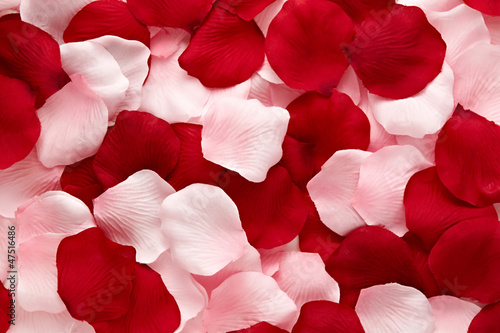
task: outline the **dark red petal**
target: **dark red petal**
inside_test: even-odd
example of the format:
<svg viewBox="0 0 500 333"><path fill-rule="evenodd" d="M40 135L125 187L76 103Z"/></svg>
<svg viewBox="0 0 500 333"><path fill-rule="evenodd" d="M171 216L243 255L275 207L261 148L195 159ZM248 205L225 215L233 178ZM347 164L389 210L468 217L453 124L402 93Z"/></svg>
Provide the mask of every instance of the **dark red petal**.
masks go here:
<svg viewBox="0 0 500 333"><path fill-rule="evenodd" d="M37 101L37 107L41 106L45 101L49 97L71 80L61 67L61 61L59 45L49 34L38 28L28 23L22 22L20 18L16 15L8 15L3 17L0 23L0 74L19 79L27 82L38 92Z"/></svg>
<svg viewBox="0 0 500 333"><path fill-rule="evenodd" d="M292 333L330 333L334 332L341 333L364 333L364 330L356 313L352 308L341 304L327 301L315 301L304 304L301 309L297 322L293 328Z"/></svg>
<svg viewBox="0 0 500 333"><path fill-rule="evenodd" d="M129 309L133 283L135 276L135 251L133 247L116 244L105 237L104 233L99 228L91 228L62 240L57 251L58 292L69 312L74 318L92 323L104 320L110 320L118 318L125 314Z"/></svg>
<svg viewBox="0 0 500 333"><path fill-rule="evenodd" d="M381 96L396 99L407 98L419 92L441 72L446 50L446 45L438 31L428 22L424 13L420 8L395 5L392 10L382 17L370 16L357 28L355 40L345 48L352 66L363 83L370 92Z"/></svg>
<svg viewBox="0 0 500 333"><path fill-rule="evenodd" d="M220 7L224 8L230 12L237 15L243 19L248 21L252 19L263 10L270 4L276 0L219 0L217 4Z"/></svg>
<svg viewBox="0 0 500 333"><path fill-rule="evenodd" d="M414 267L417 269L420 279L422 282L422 291L427 297L431 297L436 296L440 294L440 289L437 284L429 268L428 261L429 253L424 249L423 244L415 234L408 232L403 236L403 240L404 240L411 250L412 254L412 259Z"/></svg>
<svg viewBox="0 0 500 333"><path fill-rule="evenodd" d="M464 0L465 3L469 6L485 14L495 16L500 16L500 3L496 0Z"/></svg>
<svg viewBox="0 0 500 333"><path fill-rule="evenodd" d="M338 5L326 0L307 1L299 0L289 0L270 24L266 40L266 52L270 65L282 80L292 88L316 91L329 96L335 86L336 87L348 66L348 62L342 51L342 47L354 39L354 27L351 20Z"/></svg>
<svg viewBox="0 0 500 333"><path fill-rule="evenodd" d="M436 167L438 175L443 184L458 198L477 206L484 207L500 201L500 144L500 126L473 112L464 110L460 105L440 132L436 145L435 153L436 159Z"/></svg>
<svg viewBox="0 0 500 333"><path fill-rule="evenodd" d="M327 263L330 257L340 245L344 238L335 233L331 230L321 221L313 202L308 197L309 205L309 214L304 226L299 235L299 242L300 250L304 252L313 252L319 254L324 262Z"/></svg>
<svg viewBox="0 0 500 333"><path fill-rule="evenodd" d="M131 40L137 40L149 47L150 39L150 33L147 27L139 22L131 13L126 3L118 0L102 0L92 2L81 9L73 18L64 32L63 38L65 42L77 42L100 37L106 35L112 35Z"/></svg>
<svg viewBox="0 0 500 333"><path fill-rule="evenodd" d="M452 227L444 233L430 252L429 261L429 266L435 278L443 293L450 293L458 297L463 297L476 300L482 303L491 303L500 300L500 226L499 222L481 221L465 221Z"/></svg>
<svg viewBox="0 0 500 333"><path fill-rule="evenodd" d="M130 300L130 307L127 313L123 316L115 320L100 322L96 322L92 324L97 333L121 333L125 332L144 333L158 332L167 333L172 333L177 329L180 323L180 311L174 298L168 291L165 286L160 275L146 265L142 264L136 264L136 274L133 283L133 288Z"/></svg>
<svg viewBox="0 0 500 333"><path fill-rule="evenodd" d="M381 19L391 10L395 3L395 0L332 0L336 3L356 22L360 22L366 17L370 15L378 17Z"/></svg>
<svg viewBox="0 0 500 333"><path fill-rule="evenodd" d="M0 333L4 333L8 331L8 330L11 325L9 321L11 320L15 323L16 318L15 316L16 308L16 304L14 299L12 299L10 291L1 284L0 287L0 310L1 308L0 314L1 318L3 318L0 322ZM15 291L15 282L13 285L11 280L7 280L7 287Z"/></svg>
<svg viewBox="0 0 500 333"><path fill-rule="evenodd" d="M190 31L199 26L210 10L215 0L127 0L130 10L139 21L148 26L164 26L184 29Z"/></svg>
<svg viewBox="0 0 500 333"><path fill-rule="evenodd" d="M409 230L419 237L426 249L429 251L443 233L445 231L452 226L463 221L471 219L497 221L498 217L496 211L493 206L488 206L484 208L478 208L456 198L440 181L435 166L418 172L411 177L405 190L404 202L405 208L406 224Z"/></svg>
<svg viewBox="0 0 500 333"><path fill-rule="evenodd" d="M115 125L106 136L94 159L94 170L99 180L105 189L113 186L123 181L136 172L145 169L149 169L158 173L162 178L166 178L174 168L178 160L180 152L180 141L173 130L169 123L146 112L132 111L122 111L117 117Z"/></svg>
<svg viewBox="0 0 500 333"><path fill-rule="evenodd" d="M264 59L264 36L254 21L246 21L220 7L214 7L200 28L192 38L188 47L179 58L179 64L188 74L197 78L207 87L226 87L238 84L248 79L262 66Z"/></svg>
<svg viewBox="0 0 500 333"><path fill-rule="evenodd" d="M271 248L288 243L299 234L308 216L308 204L304 195L292 181L286 169L278 164L270 169L265 180L260 183L254 183L249 181L237 174L231 172L223 189L237 205L243 227L251 244L257 248Z"/></svg>
<svg viewBox="0 0 500 333"><path fill-rule="evenodd" d="M473 333L500 332L500 302L496 302L498 303L488 305L481 310L474 318L470 324L468 331L468 333Z"/></svg>
<svg viewBox="0 0 500 333"><path fill-rule="evenodd" d="M94 171L93 166L94 156L85 159L72 165L66 166L60 181L62 190L80 199L88 206L91 211L93 211L93 204L92 200L96 198L104 192L104 191Z"/></svg>
<svg viewBox="0 0 500 333"><path fill-rule="evenodd" d="M287 135L296 140L285 139L283 146L283 158L281 162L289 171L294 181L303 189L312 177L321 170L321 166L338 150L345 149L359 149L366 150L370 140L370 126L367 116L352 101L349 96L334 90L330 98L314 92L307 93L296 99L286 107L290 114L290 118Z"/></svg>
<svg viewBox="0 0 500 333"><path fill-rule="evenodd" d="M272 325L266 322L261 322L259 323L254 325L246 329L244 329L228 332L231 333L287 333L288 331L282 329Z"/></svg>
<svg viewBox="0 0 500 333"><path fill-rule="evenodd" d="M338 282L340 286L349 289L360 289L369 287L375 285L394 282L419 288L421 284L416 270L412 263L412 255L409 247L403 240L391 232L381 227L375 226L361 227L348 234L337 250L331 257L327 265L327 270L332 277Z"/></svg>
<svg viewBox="0 0 500 333"><path fill-rule="evenodd" d="M36 114L35 103L35 95L28 85L22 81L0 75L0 169L5 169L9 167L13 164L25 158L33 148L37 141L40 135L41 127L39 120Z"/></svg>
<svg viewBox="0 0 500 333"><path fill-rule="evenodd" d="M201 136L202 126L193 124L181 123L175 123L172 127L180 140L181 144L181 148L178 162L175 168L169 175L166 180L171 185L178 191L185 187L194 183L200 183L212 185L218 185L223 187L224 181L228 176L226 175L226 169L205 159L203 156L201 145Z"/></svg>

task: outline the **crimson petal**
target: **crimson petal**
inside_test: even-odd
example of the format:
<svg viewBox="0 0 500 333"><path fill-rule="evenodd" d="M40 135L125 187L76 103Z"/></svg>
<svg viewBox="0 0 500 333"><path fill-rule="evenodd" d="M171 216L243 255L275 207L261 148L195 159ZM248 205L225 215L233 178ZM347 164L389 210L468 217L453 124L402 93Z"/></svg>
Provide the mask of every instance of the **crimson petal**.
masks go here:
<svg viewBox="0 0 500 333"><path fill-rule="evenodd" d="M226 169L205 159L203 156L201 144L201 136L202 126L193 124L183 123L175 123L172 127L180 140L181 144L181 148L178 162L176 166L167 178L167 182L178 191L187 186L196 183L200 183L212 185L218 185L224 187L226 176Z"/></svg>
<svg viewBox="0 0 500 333"><path fill-rule="evenodd" d="M361 289L380 284L395 282L406 285L420 288L421 284L416 270L412 262L412 254L407 244L400 238L391 232L381 227L375 226L361 227L348 234L337 250L331 257L327 265L327 270L332 277L337 281L342 288L351 289Z"/></svg>
<svg viewBox="0 0 500 333"><path fill-rule="evenodd" d="M370 92L387 98L400 99L409 97L419 92L441 72L446 50L446 45L438 31L428 22L424 13L420 8L395 5L392 10L382 17L370 16L357 28L355 40L345 48L350 62L356 73Z"/></svg>
<svg viewBox="0 0 500 333"><path fill-rule="evenodd" d="M146 265L142 264L136 264L136 274L133 283L133 288L130 300L131 305L128 311L124 316L112 321L96 322L92 324L97 333L120 333L124 332L145 333L155 332L170 333L174 332L178 327L180 323L180 311L174 298L168 291L165 286L160 275Z"/></svg>
<svg viewBox="0 0 500 333"><path fill-rule="evenodd" d="M39 107L44 103L46 99L63 87L63 86L71 80L61 67L61 57L58 43L48 34L42 30L28 23L22 22L18 15L5 15L0 21L0 74L19 79L27 82L38 92L36 106Z"/></svg>
<svg viewBox="0 0 500 333"><path fill-rule="evenodd" d="M305 188L308 181L321 170L321 166L338 150L345 149L356 149L367 150L370 139L370 126L367 116L352 101L349 96L334 90L330 98L324 96L315 92L306 93L293 101L286 107L290 114L290 118L287 135L294 139L285 139L283 146L283 157L281 162L289 171L293 179L301 188Z"/></svg>
<svg viewBox="0 0 500 333"><path fill-rule="evenodd" d="M72 165L66 166L60 180L62 190L80 199L89 207L90 211L93 211L93 204L92 200L96 198L104 192L104 191L94 171L93 166L94 156L87 158Z"/></svg>
<svg viewBox="0 0 500 333"><path fill-rule="evenodd" d="M107 35L112 35L127 39L140 41L149 47L150 43L150 33L147 27L139 22L131 13L126 3L118 0L102 0L92 2L81 9L72 19L64 32L63 38L65 42L77 42L100 37Z"/></svg>
<svg viewBox="0 0 500 333"><path fill-rule="evenodd" d="M243 19L248 21L252 19L269 5L277 0L218 0L220 1L216 4L232 13L237 15Z"/></svg>
<svg viewBox="0 0 500 333"><path fill-rule="evenodd" d="M173 130L169 123L148 113L137 111L122 111L117 117L115 125L108 133L94 159L94 170L99 180L105 189L113 186L123 181L136 172L146 168L158 173L160 177L166 178L174 168L178 160L180 152L180 141Z"/></svg>
<svg viewBox="0 0 500 333"><path fill-rule="evenodd" d="M235 331L227 332L230 333L287 333L288 331L282 329L272 325L266 322L261 322L259 323L254 325L246 329L243 329Z"/></svg>
<svg viewBox="0 0 500 333"><path fill-rule="evenodd" d="M473 333L496 332L500 332L500 302L488 305L481 310L474 318L470 324L468 331L468 333Z"/></svg>
<svg viewBox="0 0 500 333"><path fill-rule="evenodd" d="M463 297L476 300L482 303L491 303L500 300L500 226L499 222L481 221L465 221L454 226L444 233L430 252L429 261L429 266L435 278L443 293L447 292L459 297Z"/></svg>
<svg viewBox="0 0 500 333"><path fill-rule="evenodd" d="M336 3L356 22L360 22L366 17L370 15L374 16L378 16L379 18L383 18L383 15L387 14L395 3L395 0L332 0Z"/></svg>
<svg viewBox="0 0 500 333"><path fill-rule="evenodd" d="M270 169L265 180L260 183L253 183L235 173L231 172L223 189L237 205L243 227L251 244L257 248L271 248L288 243L298 235L308 216L308 204L303 194L292 181L286 169L278 164Z"/></svg>
<svg viewBox="0 0 500 333"><path fill-rule="evenodd" d="M210 10L215 0L128 0L127 3L131 11L137 19L147 26L164 26L176 28L182 28L186 30L191 31L200 25L203 20Z"/></svg>
<svg viewBox="0 0 500 333"><path fill-rule="evenodd" d="M484 208L477 208L465 202L458 199L449 192L439 179L435 166L416 173L410 179L405 189L404 204L405 208L406 224L409 230L420 238L428 252L439 238L447 229L456 224L470 219L481 220L488 220L493 222L498 220L497 214L493 206L488 206Z"/></svg>
<svg viewBox="0 0 500 333"><path fill-rule="evenodd" d="M364 330L356 313L353 309L345 305L327 301L315 301L304 304L301 309L297 322L293 328L292 333L329 333L333 332L344 333L364 333Z"/></svg>
<svg viewBox="0 0 500 333"><path fill-rule="evenodd" d="M41 127L40 122L36 114L35 103L35 95L28 85L22 81L0 75L0 169L5 169L17 162L24 159L31 151L36 143L40 135Z"/></svg>
<svg viewBox="0 0 500 333"><path fill-rule="evenodd" d="M494 0L464 0L464 3L473 8L485 14L495 16L500 16L500 4L498 1Z"/></svg>
<svg viewBox="0 0 500 333"><path fill-rule="evenodd" d="M349 64L342 51L342 46L352 41L354 37L354 27L351 20L337 4L326 0L309 1L295 0L286 1L281 10L270 24L266 40L266 52L270 65L282 80L289 86L293 88L319 92L329 96L340 80Z"/></svg>
<svg viewBox="0 0 500 333"><path fill-rule="evenodd" d="M439 134L435 151L437 172L440 179L450 192L458 198L476 206L484 207L500 201L500 147L498 143L500 139L500 126L473 112L465 110L459 105L454 114L445 125Z"/></svg>
<svg viewBox="0 0 500 333"><path fill-rule="evenodd" d="M0 306L1 310L0 313L3 319L0 322L0 333L6 333L11 325L9 321L12 319L15 324L15 303L12 302L16 300L12 299L10 291L3 286L3 283L0 287ZM9 288L11 288L11 280L7 280ZM15 284L12 288L14 290L15 288Z"/></svg>
<svg viewBox="0 0 500 333"><path fill-rule="evenodd" d="M179 58L179 64L188 74L197 78L207 87L229 87L245 81L251 77L262 65L264 60L264 36L254 21L246 21L220 7L214 7L200 28L192 38L188 47Z"/></svg>
<svg viewBox="0 0 500 333"><path fill-rule="evenodd" d="M105 237L103 232L97 228L89 228L76 235L68 237L62 240L58 248L56 258L58 274L58 292L69 312L74 318L87 321L90 323L119 318L128 311L130 304L130 296L132 292L136 268L135 251L133 247L116 244Z"/></svg>

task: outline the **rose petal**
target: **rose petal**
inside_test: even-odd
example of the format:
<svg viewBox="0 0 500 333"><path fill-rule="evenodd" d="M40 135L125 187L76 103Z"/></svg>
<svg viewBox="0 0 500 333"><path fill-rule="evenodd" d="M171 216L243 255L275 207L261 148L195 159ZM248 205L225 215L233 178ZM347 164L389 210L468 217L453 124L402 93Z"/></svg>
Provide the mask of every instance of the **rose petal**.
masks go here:
<svg viewBox="0 0 500 333"><path fill-rule="evenodd" d="M368 16L378 15L380 17L387 14L392 8L395 2L394 0L334 0L334 2L341 6L344 11L356 22L360 22Z"/></svg>
<svg viewBox="0 0 500 333"><path fill-rule="evenodd" d="M88 333L95 333L95 330L88 323L77 320L71 317L67 310L56 314L43 311L28 312L21 307L19 305L16 309L16 317L15 324L10 327L9 333L23 333L27 332L34 333L57 332Z"/></svg>
<svg viewBox="0 0 500 333"><path fill-rule="evenodd" d="M455 297L443 295L444 296L436 296L429 299L429 302L431 306L435 320L435 328L434 333L461 332L465 332L467 331L472 320L481 309L480 307L472 303ZM488 330L482 331L487 332Z"/></svg>
<svg viewBox="0 0 500 333"><path fill-rule="evenodd" d="M259 13L263 10L270 4L276 0L221 0L217 5L228 10L230 12L237 15L243 19L248 21L251 20Z"/></svg>
<svg viewBox="0 0 500 333"><path fill-rule="evenodd" d="M498 319L500 312L500 303L494 303L496 304L491 304L482 309L473 319L468 329L468 332L473 333L490 332L494 332L500 330L500 323Z"/></svg>
<svg viewBox="0 0 500 333"><path fill-rule="evenodd" d="M288 331L281 329L266 322L261 322L259 323L254 325L248 328L229 332L230 333L287 333Z"/></svg>
<svg viewBox="0 0 500 333"><path fill-rule="evenodd" d="M464 0L465 3L469 6L475 9L480 11L485 14L496 16L500 16L500 4L493 0Z"/></svg>

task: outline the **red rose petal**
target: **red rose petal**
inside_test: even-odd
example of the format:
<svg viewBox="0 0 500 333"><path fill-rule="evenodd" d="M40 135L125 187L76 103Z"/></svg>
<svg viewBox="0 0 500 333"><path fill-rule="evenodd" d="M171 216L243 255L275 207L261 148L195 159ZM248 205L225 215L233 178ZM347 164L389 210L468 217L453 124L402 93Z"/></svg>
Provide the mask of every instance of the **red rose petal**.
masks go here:
<svg viewBox="0 0 500 333"><path fill-rule="evenodd" d="M190 31L199 26L210 10L215 0L127 0L130 10L139 21L148 26L164 26L176 28L181 28Z"/></svg>
<svg viewBox="0 0 500 333"><path fill-rule="evenodd" d="M383 284L394 282L419 288L421 284L416 270L412 263L412 255L410 249L403 240L391 232L381 227L375 226L361 227L348 234L337 250L331 257L327 265L327 270L332 277L338 282L341 287L348 289L360 289L369 287L374 285Z"/></svg>
<svg viewBox="0 0 500 333"><path fill-rule="evenodd" d="M41 127L40 122L36 114L35 103L35 95L28 85L22 81L0 75L0 169L5 169L17 162L24 159L32 150L36 143L40 135Z"/></svg>
<svg viewBox="0 0 500 333"><path fill-rule="evenodd" d="M341 49L343 45L352 41L354 37L354 28L351 20L338 5L326 0L309 1L295 0L286 1L281 10L270 24L266 40L266 52L270 65L282 80L289 86L293 88L319 92L328 96L332 93L332 88L336 87L348 66L348 62Z"/></svg>
<svg viewBox="0 0 500 333"><path fill-rule="evenodd" d="M196 183L200 183L212 185L218 185L224 187L226 178L225 174L227 170L224 168L205 159L203 156L201 145L201 136L202 126L193 124L183 123L175 123L172 127L180 140L181 144L181 148L178 162L176 166L166 179L168 183L178 191L187 186Z"/></svg>
<svg viewBox="0 0 500 333"><path fill-rule="evenodd" d="M5 288L2 283L0 286L0 310L1 308L0 314L3 319L0 322L0 333L4 333L8 331L8 330L11 325L9 321L12 319L15 324L15 310L16 304L11 302L12 298L8 289ZM7 280L8 284L7 284L10 289L11 280ZM15 287L11 288L14 289Z"/></svg>
<svg viewBox="0 0 500 333"><path fill-rule="evenodd" d="M96 198L104 192L104 191L94 171L93 167L94 155L72 165L66 166L60 180L62 190L80 199L89 207L90 211L93 211L93 204L92 200Z"/></svg>
<svg viewBox="0 0 500 333"><path fill-rule="evenodd" d="M162 178L166 178L176 165L180 152L180 141L173 130L169 123L148 113L136 111L122 111L117 117L115 125L108 133L94 159L94 169L98 178L105 189L113 186L123 181L136 172L146 168L158 173Z"/></svg>
<svg viewBox="0 0 500 333"><path fill-rule="evenodd" d="M356 39L345 48L351 64L359 78L370 92L387 98L400 99L409 97L419 92L441 72L446 50L446 45L439 33L428 21L423 11L417 7L408 7L396 4L391 11L381 18L376 16L370 16L357 28Z"/></svg>
<svg viewBox="0 0 500 333"><path fill-rule="evenodd" d="M288 243L298 235L308 216L308 204L303 194L292 181L286 169L278 164L270 169L265 180L260 183L253 183L235 173L229 173L227 183L223 189L237 205L243 227L250 243L257 248L271 248Z"/></svg>
<svg viewBox="0 0 500 333"><path fill-rule="evenodd" d="M297 322L293 328L292 333L328 333L335 332L364 333L364 330L356 313L352 308L341 304L327 301L315 301L304 304L301 309Z"/></svg>
<svg viewBox="0 0 500 333"><path fill-rule="evenodd" d="M429 266L435 278L443 293L447 292L458 297L463 297L476 300L482 303L491 303L500 300L500 226L499 222L481 221L465 221L454 226L445 232L437 242L429 254Z"/></svg>
<svg viewBox="0 0 500 333"><path fill-rule="evenodd" d="M246 329L244 329L228 332L231 333L287 333L288 331L282 329L272 325L266 322L261 322L259 323L254 325Z"/></svg>
<svg viewBox="0 0 500 333"><path fill-rule="evenodd" d="M495 16L499 16L500 14L500 4L498 1L494 0L464 0L464 3L473 8L485 14Z"/></svg>
<svg viewBox="0 0 500 333"><path fill-rule="evenodd" d="M475 333L496 332L500 332L500 302L496 302L498 303L488 305L481 310L474 318L470 324L468 331L468 333Z"/></svg>
<svg viewBox="0 0 500 333"><path fill-rule="evenodd" d="M477 206L484 207L500 201L500 147L498 143L500 139L500 126L473 112L465 110L459 105L453 115L445 125L439 134L435 149L436 163L436 169L439 177L443 184L458 198Z"/></svg>
<svg viewBox="0 0 500 333"><path fill-rule="evenodd" d="M404 199L406 223L409 230L419 237L426 249L429 251L439 238L447 229L456 224L470 219L496 221L498 220L497 214L493 206L488 206L484 208L477 208L465 202L458 199L450 193L446 187L440 182L435 166L418 172L411 177L406 187Z"/></svg>
<svg viewBox="0 0 500 333"><path fill-rule="evenodd" d="M91 228L72 236L63 239L58 247L56 259L58 274L58 293L72 316L77 319L86 321L90 323L119 318L128 311L130 304L130 296L132 292L135 275L135 251L133 247L116 244L105 237L103 232L97 228Z"/></svg>
<svg viewBox="0 0 500 333"><path fill-rule="evenodd" d="M150 33L147 27L139 22L131 13L126 3L118 0L102 0L92 2L81 9L72 19L64 32L63 38L65 42L77 42L100 37L106 35L112 35L131 40L137 40L149 47L150 39Z"/></svg>
<svg viewBox="0 0 500 333"><path fill-rule="evenodd" d="M39 107L53 94L71 80L61 67L61 57L58 43L48 34L42 30L30 24L21 21L18 15L5 15L0 22L0 74L19 79L28 82L31 86L38 93L37 97L36 106Z"/></svg>
<svg viewBox="0 0 500 333"><path fill-rule="evenodd" d="M381 19L390 11L395 2L394 0L332 0L336 3L356 22L360 22L366 17L370 15L379 17Z"/></svg>
<svg viewBox="0 0 500 333"><path fill-rule="evenodd" d="M321 170L321 166L338 150L345 149L357 149L366 150L370 140L370 125L368 119L361 109L357 107L347 95L334 90L330 98L324 96L314 92L306 93L295 100L286 107L290 114L290 118L287 135L296 140L286 139L283 145L283 157L281 162L289 171L293 179L301 188L305 188L308 181Z"/></svg>
<svg viewBox="0 0 500 333"><path fill-rule="evenodd" d="M96 322L92 324L97 333L120 333L124 332L145 333L157 332L168 333L174 332L178 327L180 323L180 311L174 298L168 291L165 286L160 275L146 265L142 264L136 264L136 274L133 283L133 288L130 300L131 305L128 311L124 316L112 321Z"/></svg>
<svg viewBox="0 0 500 333"><path fill-rule="evenodd" d="M237 15L243 19L248 21L252 19L263 10L270 4L277 0L218 0L220 1L216 4L232 13Z"/></svg>
<svg viewBox="0 0 500 333"><path fill-rule="evenodd" d="M264 36L254 21L246 21L220 7L214 7L200 28L196 32L187 48L179 58L179 64L188 74L197 78L207 87L225 87L232 86L247 80L262 66L264 59Z"/></svg>

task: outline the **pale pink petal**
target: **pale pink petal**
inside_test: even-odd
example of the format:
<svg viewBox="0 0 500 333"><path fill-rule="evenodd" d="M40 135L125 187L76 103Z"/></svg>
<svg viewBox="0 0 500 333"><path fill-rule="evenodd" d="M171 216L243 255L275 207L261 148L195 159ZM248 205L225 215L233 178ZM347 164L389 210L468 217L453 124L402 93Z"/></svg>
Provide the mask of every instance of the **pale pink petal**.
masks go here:
<svg viewBox="0 0 500 333"><path fill-rule="evenodd" d="M109 239L120 244L133 246L136 250L136 258L138 262L150 263L156 260L160 254L168 248L167 242L161 230L160 207L165 198L176 191L155 172L148 170L140 170L121 183L111 188L94 200L94 210L97 226L101 228Z"/></svg>
<svg viewBox="0 0 500 333"><path fill-rule="evenodd" d="M242 256L248 243L245 233L242 228L236 205L220 188L214 186L202 184L193 184L167 197L162 204L160 215L162 223L162 229L167 239L173 258L179 265L193 274L206 275L213 275L229 263L236 260Z"/></svg>
<svg viewBox="0 0 500 333"><path fill-rule="evenodd" d="M248 244L245 249L245 253L241 257L235 261L231 262L219 271L213 275L209 276L195 275L195 279L205 288L206 292L210 295L212 291L217 287L225 280L230 276L240 272L250 271L257 272L262 272L262 269L260 255L258 251L255 248Z"/></svg>
<svg viewBox="0 0 500 333"><path fill-rule="evenodd" d="M86 322L77 320L72 317L67 310L56 314L43 311L28 312L19 305L16 309L16 318L15 325L11 325L8 333L54 333L58 332L71 333L94 333L95 331L91 325Z"/></svg>
<svg viewBox="0 0 500 333"><path fill-rule="evenodd" d="M308 302L318 300L325 300L335 302L339 302L340 292L338 284L325 270L325 265L320 256L316 253L292 252L285 252L281 258L279 269L273 276L282 290L294 301L298 308Z"/></svg>
<svg viewBox="0 0 500 333"><path fill-rule="evenodd" d="M446 12L432 12L427 15L429 22L439 31L447 46L445 61L453 67L459 56L469 49L474 48L477 44L490 42L490 36L482 15L479 11L473 9L465 4L462 4Z"/></svg>
<svg viewBox="0 0 500 333"><path fill-rule="evenodd" d="M500 124L500 93L500 84L497 83L500 76L500 64L497 60L500 56L500 45L479 44L463 54L458 59L453 69L455 74L455 85L454 90L455 102L459 103L467 110L471 110L480 115L490 120Z"/></svg>
<svg viewBox="0 0 500 333"><path fill-rule="evenodd" d="M463 3L461 0L442 0L438 1L434 0L396 0L396 3L408 6L415 6L419 7L427 13L430 12L441 12L450 10L459 5Z"/></svg>
<svg viewBox="0 0 500 333"><path fill-rule="evenodd" d="M251 99L256 99L260 101L263 105L268 107L272 106L271 85L267 80L264 79L257 73L252 76L251 81L251 87L248 98Z"/></svg>
<svg viewBox="0 0 500 333"><path fill-rule="evenodd" d="M275 72L271 67L267 58L268 57L265 57L264 62L261 68L257 73L268 82L276 84L284 84L284 83Z"/></svg>
<svg viewBox="0 0 500 333"><path fill-rule="evenodd" d="M388 133L396 135L406 135L418 138L422 138L427 134L433 134L439 131L444 124L451 116L455 108L455 104L453 98L453 89L454 77L451 69L445 62L441 73L421 91L415 95L408 98L395 100L372 94L368 94L372 112L375 118L385 129Z"/></svg>
<svg viewBox="0 0 500 333"><path fill-rule="evenodd" d="M434 330L434 320L431 307L425 295L416 289L394 283L379 285L362 290L355 308L362 325L366 333L432 333Z"/></svg>
<svg viewBox="0 0 500 333"><path fill-rule="evenodd" d="M279 287L276 281L272 278L261 273L255 272L242 272L231 276L212 292L211 298L203 316L203 321L208 333L229 332L229 331L247 328L257 323L264 321L284 329L290 329L290 320L294 319L297 313L297 308L295 304Z"/></svg>
<svg viewBox="0 0 500 333"><path fill-rule="evenodd" d="M419 149L422 154L431 164L435 164L435 148L436 142L438 138L438 133L426 135L422 138L416 138L404 135L397 136L397 143L400 145L411 145Z"/></svg>
<svg viewBox="0 0 500 333"><path fill-rule="evenodd" d="M128 79L122 74L120 67L117 62L109 52L102 45L88 41L81 42L69 43L61 45L61 55L62 67L68 75L81 74L95 93L102 98L108 108L109 114L114 114L118 109L125 98L129 83Z"/></svg>
<svg viewBox="0 0 500 333"><path fill-rule="evenodd" d="M18 206L33 197L42 193L60 188L59 180L65 167L46 168L38 159L35 151L33 151L23 160L18 162L6 169L0 171L0 215L7 217L14 217Z"/></svg>
<svg viewBox="0 0 500 333"><path fill-rule="evenodd" d="M498 16L492 16L484 14L483 13L483 17L486 25L490 34L491 42L491 43L496 45L500 45L500 17Z"/></svg>
<svg viewBox="0 0 500 333"><path fill-rule="evenodd" d="M6 13L11 10L18 9L21 1L19 0L0 0L0 16L2 16L4 11L6 11Z"/></svg>
<svg viewBox="0 0 500 333"><path fill-rule="evenodd" d="M352 66L349 66L340 80L336 88L338 91L347 94L351 98L354 104L358 105L361 100L360 83L358 78Z"/></svg>
<svg viewBox="0 0 500 333"><path fill-rule="evenodd" d="M404 190L409 179L414 173L431 166L431 163L425 159L418 149L412 146L389 146L381 149L365 159L361 165L359 183L352 200L352 205L363 218L368 225L382 225L396 234L402 237L408 230L405 223L405 213L403 203Z"/></svg>
<svg viewBox="0 0 500 333"><path fill-rule="evenodd" d="M71 81L60 90L49 98L46 102L37 112L42 128L39 140L36 145L40 161L47 167L72 164L95 154L99 148L107 131L108 121L108 110L102 99L93 92L83 77L79 75L73 75Z"/></svg>
<svg viewBox="0 0 500 333"><path fill-rule="evenodd" d="M20 11L21 17L24 22L30 23L51 34L59 43L63 43L63 34L70 21L76 13L86 5L95 0L74 0L70 1L64 0L46 0L42 1L38 0L21 0Z"/></svg>
<svg viewBox="0 0 500 333"><path fill-rule="evenodd" d="M283 255L284 255L285 251L280 249L281 250L276 251L273 249L268 250L262 249L260 250L261 256L261 261L262 269L263 273L269 276L273 276L279 269L280 262Z"/></svg>
<svg viewBox="0 0 500 333"><path fill-rule="evenodd" d="M362 163L371 153L359 150L340 150L333 155L322 167L320 172L311 179L307 185L307 190L317 209L322 222L333 231L340 235L344 236L353 230L366 224L363 219L350 203L358 185L360 168Z"/></svg>
<svg viewBox="0 0 500 333"><path fill-rule="evenodd" d="M157 29L158 30L151 39L150 46L151 54L158 57L168 58L176 52L182 47L186 48L185 47L189 40L190 36L188 32L182 29L172 28L161 28L150 27L150 30Z"/></svg>
<svg viewBox="0 0 500 333"><path fill-rule="evenodd" d="M16 213L18 226L18 242L22 243L32 238L45 234L56 234L66 236L75 234L88 228L95 227L96 225L93 217L87 206L80 200L65 192L59 191L48 191L34 198L22 205Z"/></svg>
<svg viewBox="0 0 500 333"><path fill-rule="evenodd" d="M443 295L429 298L429 302L431 306L435 320L435 329L434 333L465 332L467 332L469 326L472 320L481 309L478 305L452 296Z"/></svg>
<svg viewBox="0 0 500 333"><path fill-rule="evenodd" d="M133 40L128 40L113 36L104 36L90 41L96 43L102 46L111 54L118 64L123 74L129 81L129 85L125 95L125 98L118 107L117 111L126 110L137 110L141 104L141 99L142 87L149 71L148 60L150 56L150 50L141 42ZM109 114L110 119L114 118L112 114Z"/></svg>
<svg viewBox="0 0 500 333"><path fill-rule="evenodd" d="M368 92L365 88L361 88L361 100L359 106L363 111L366 115L369 121L370 125L370 144L367 150L371 152L377 151L384 147L397 144L396 136L389 134L379 122L375 118L371 109L370 104L368 100Z"/></svg>
<svg viewBox="0 0 500 333"><path fill-rule="evenodd" d="M271 83L270 85L271 89L271 93L272 105L275 106L286 108L290 103L301 95L306 92L303 90L295 89L291 88L284 84L275 84Z"/></svg>
<svg viewBox="0 0 500 333"><path fill-rule="evenodd" d="M253 18L265 36L267 36L267 32L270 24L271 22L281 9L287 0L276 0L268 6L260 13Z"/></svg>
<svg viewBox="0 0 500 333"><path fill-rule="evenodd" d="M210 161L237 172L248 180L255 182L262 182L266 177L268 170L282 158L282 145L290 116L285 109L277 107L266 107L257 100L246 100L230 97L225 97L214 102L203 117L202 144L203 156Z"/></svg>
<svg viewBox="0 0 500 333"><path fill-rule="evenodd" d="M210 93L209 98L204 106L203 114L219 99L226 97L232 97L240 99L248 99L251 88L252 83L251 78L241 83L230 87L224 88L209 88ZM200 122L201 125L201 119Z"/></svg>
<svg viewBox="0 0 500 333"><path fill-rule="evenodd" d="M203 312L200 312L197 316L189 320L186 324L182 330L175 332L186 333L208 333L203 325Z"/></svg>
<svg viewBox="0 0 500 333"><path fill-rule="evenodd" d="M500 220L500 203L495 203L494 206L495 209Z"/></svg>
<svg viewBox="0 0 500 333"><path fill-rule="evenodd" d="M60 242L65 236L64 234L44 234L19 244L18 253L18 268L19 278L17 288L17 299L20 305L27 311L44 311L52 313L58 313L64 311L66 307L57 292L57 278L56 255L57 249Z"/></svg>
<svg viewBox="0 0 500 333"><path fill-rule="evenodd" d="M204 308L208 300L205 290L197 283L190 273L179 267L173 260L169 252L167 251L161 254L157 260L149 266L160 274L164 283L169 291L175 299L181 314L181 322L177 331L181 331L189 320L196 317Z"/></svg>

